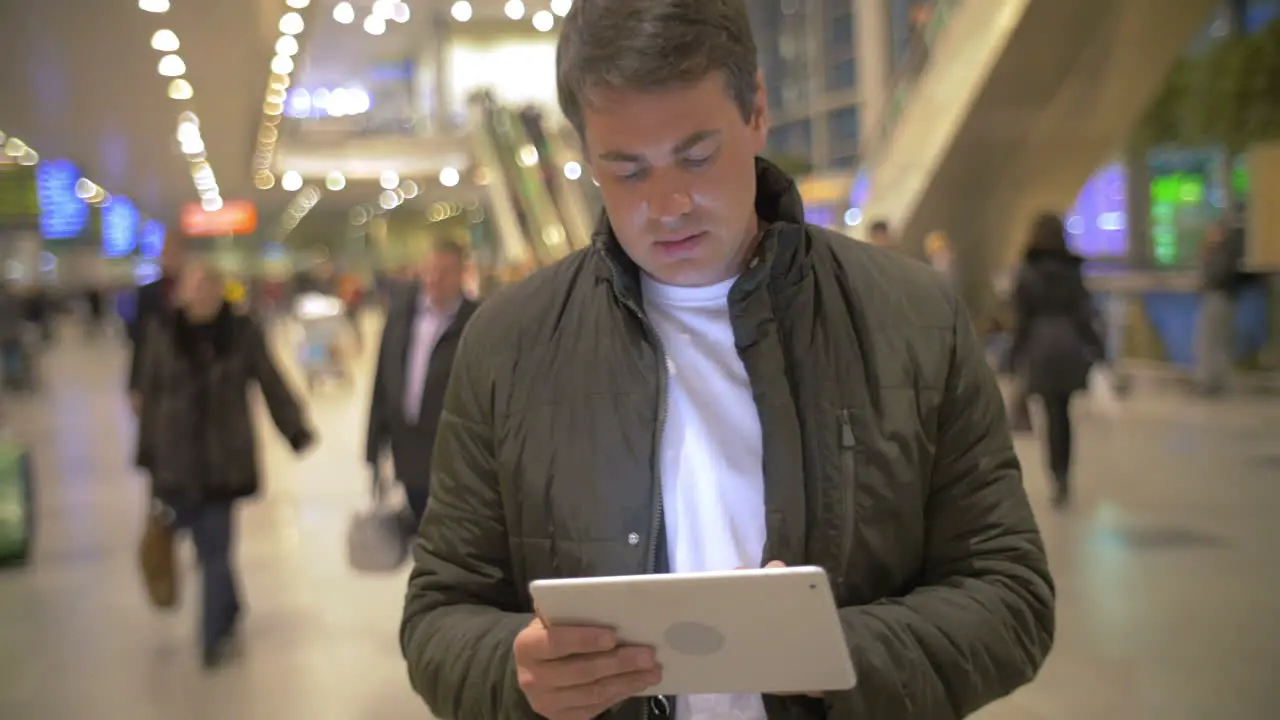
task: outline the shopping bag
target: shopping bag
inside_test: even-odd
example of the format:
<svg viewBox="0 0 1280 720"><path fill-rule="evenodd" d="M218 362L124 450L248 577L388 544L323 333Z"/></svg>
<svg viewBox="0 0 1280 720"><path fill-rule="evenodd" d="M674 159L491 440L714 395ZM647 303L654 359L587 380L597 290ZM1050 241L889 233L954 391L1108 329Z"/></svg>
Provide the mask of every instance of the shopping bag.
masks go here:
<svg viewBox="0 0 1280 720"><path fill-rule="evenodd" d="M24 565L27 561L33 545L34 529L34 493L30 455L25 447L9 441L0 441L0 564Z"/></svg>
<svg viewBox="0 0 1280 720"><path fill-rule="evenodd" d="M171 609L179 604L179 585L175 556L174 521L172 512L159 503L152 503L148 513L138 551L139 563L144 586L151 604L158 609Z"/></svg>
<svg viewBox="0 0 1280 720"><path fill-rule="evenodd" d="M395 500L381 477L375 476L373 484L372 501L369 507L353 515L348 530L348 557L351 567L362 572L392 572L398 570L407 560L409 539L405 531L408 511L403 499Z"/></svg>

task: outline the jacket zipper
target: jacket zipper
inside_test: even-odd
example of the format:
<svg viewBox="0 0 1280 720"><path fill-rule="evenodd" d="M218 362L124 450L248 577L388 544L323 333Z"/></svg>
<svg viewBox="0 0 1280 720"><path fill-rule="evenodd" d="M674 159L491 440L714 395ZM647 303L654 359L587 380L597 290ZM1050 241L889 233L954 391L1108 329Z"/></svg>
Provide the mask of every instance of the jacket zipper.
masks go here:
<svg viewBox="0 0 1280 720"><path fill-rule="evenodd" d="M659 410L655 435L656 439L650 460L655 470L654 476L653 503L654 508L651 519L648 552L646 559L645 574L654 574L657 562L658 539L663 513L662 477L661 464L661 444L668 412L669 397L668 382L668 367L669 359L658 333L641 309L632 301L615 289L614 294L624 306L634 313L657 348L660 358L658 371L660 388L659 399ZM667 712L666 716L670 717L670 701L662 695L643 700L641 720L649 720L651 706L658 702ZM616 267L614 267L615 281L618 283Z"/></svg>
<svg viewBox="0 0 1280 720"><path fill-rule="evenodd" d="M848 409L839 413L841 430L840 441L841 475L840 484L844 513L842 513L846 526L840 529L840 564L838 568L838 588L844 588L848 567L852 560L853 538L856 526L856 509L855 505L856 483L856 453L857 443Z"/></svg>

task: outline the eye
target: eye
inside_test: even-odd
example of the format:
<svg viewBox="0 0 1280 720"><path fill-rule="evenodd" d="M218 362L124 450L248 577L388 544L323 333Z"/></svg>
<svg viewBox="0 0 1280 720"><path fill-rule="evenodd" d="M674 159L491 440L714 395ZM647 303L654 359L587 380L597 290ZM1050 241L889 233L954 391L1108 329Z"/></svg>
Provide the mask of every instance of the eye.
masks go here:
<svg viewBox="0 0 1280 720"><path fill-rule="evenodd" d="M633 182L641 180L647 175L647 170L642 168L638 168L630 172L620 175L619 174L619 179L625 182Z"/></svg>

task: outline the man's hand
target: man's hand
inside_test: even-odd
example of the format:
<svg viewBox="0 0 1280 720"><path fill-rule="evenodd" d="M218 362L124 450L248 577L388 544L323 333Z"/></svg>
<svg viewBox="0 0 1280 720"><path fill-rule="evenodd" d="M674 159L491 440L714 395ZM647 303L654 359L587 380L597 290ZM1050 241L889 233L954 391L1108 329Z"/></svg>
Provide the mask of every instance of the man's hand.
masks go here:
<svg viewBox="0 0 1280 720"><path fill-rule="evenodd" d="M613 631L597 628L575 627L548 628L536 617L516 638L513 647L519 685L534 711L549 720L591 720L626 699L658 683L662 674L651 648L631 646L621 648Z"/></svg>

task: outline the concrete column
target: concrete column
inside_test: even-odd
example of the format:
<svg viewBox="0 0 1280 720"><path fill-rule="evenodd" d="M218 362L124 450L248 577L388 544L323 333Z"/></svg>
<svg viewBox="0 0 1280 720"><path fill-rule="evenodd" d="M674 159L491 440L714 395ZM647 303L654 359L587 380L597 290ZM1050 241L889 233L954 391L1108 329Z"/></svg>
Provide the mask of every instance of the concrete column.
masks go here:
<svg viewBox="0 0 1280 720"><path fill-rule="evenodd" d="M1128 239L1127 263L1131 269L1149 269L1152 264L1152 258L1150 236L1150 186L1151 178L1148 162L1148 154L1145 149L1128 153L1125 159L1126 228Z"/></svg>
<svg viewBox="0 0 1280 720"><path fill-rule="evenodd" d="M446 10L435 9L420 37L420 46L427 49L418 57L413 79L413 98L420 134L431 134L448 128L451 124L452 109L448 61L449 54L450 20Z"/></svg>
<svg viewBox="0 0 1280 720"><path fill-rule="evenodd" d="M860 141L862 158L870 157L875 151L880 139L884 112L887 102L892 71L891 58L891 25L888 4L888 0L851 0L854 4L857 77L860 106L859 114L861 123Z"/></svg>

